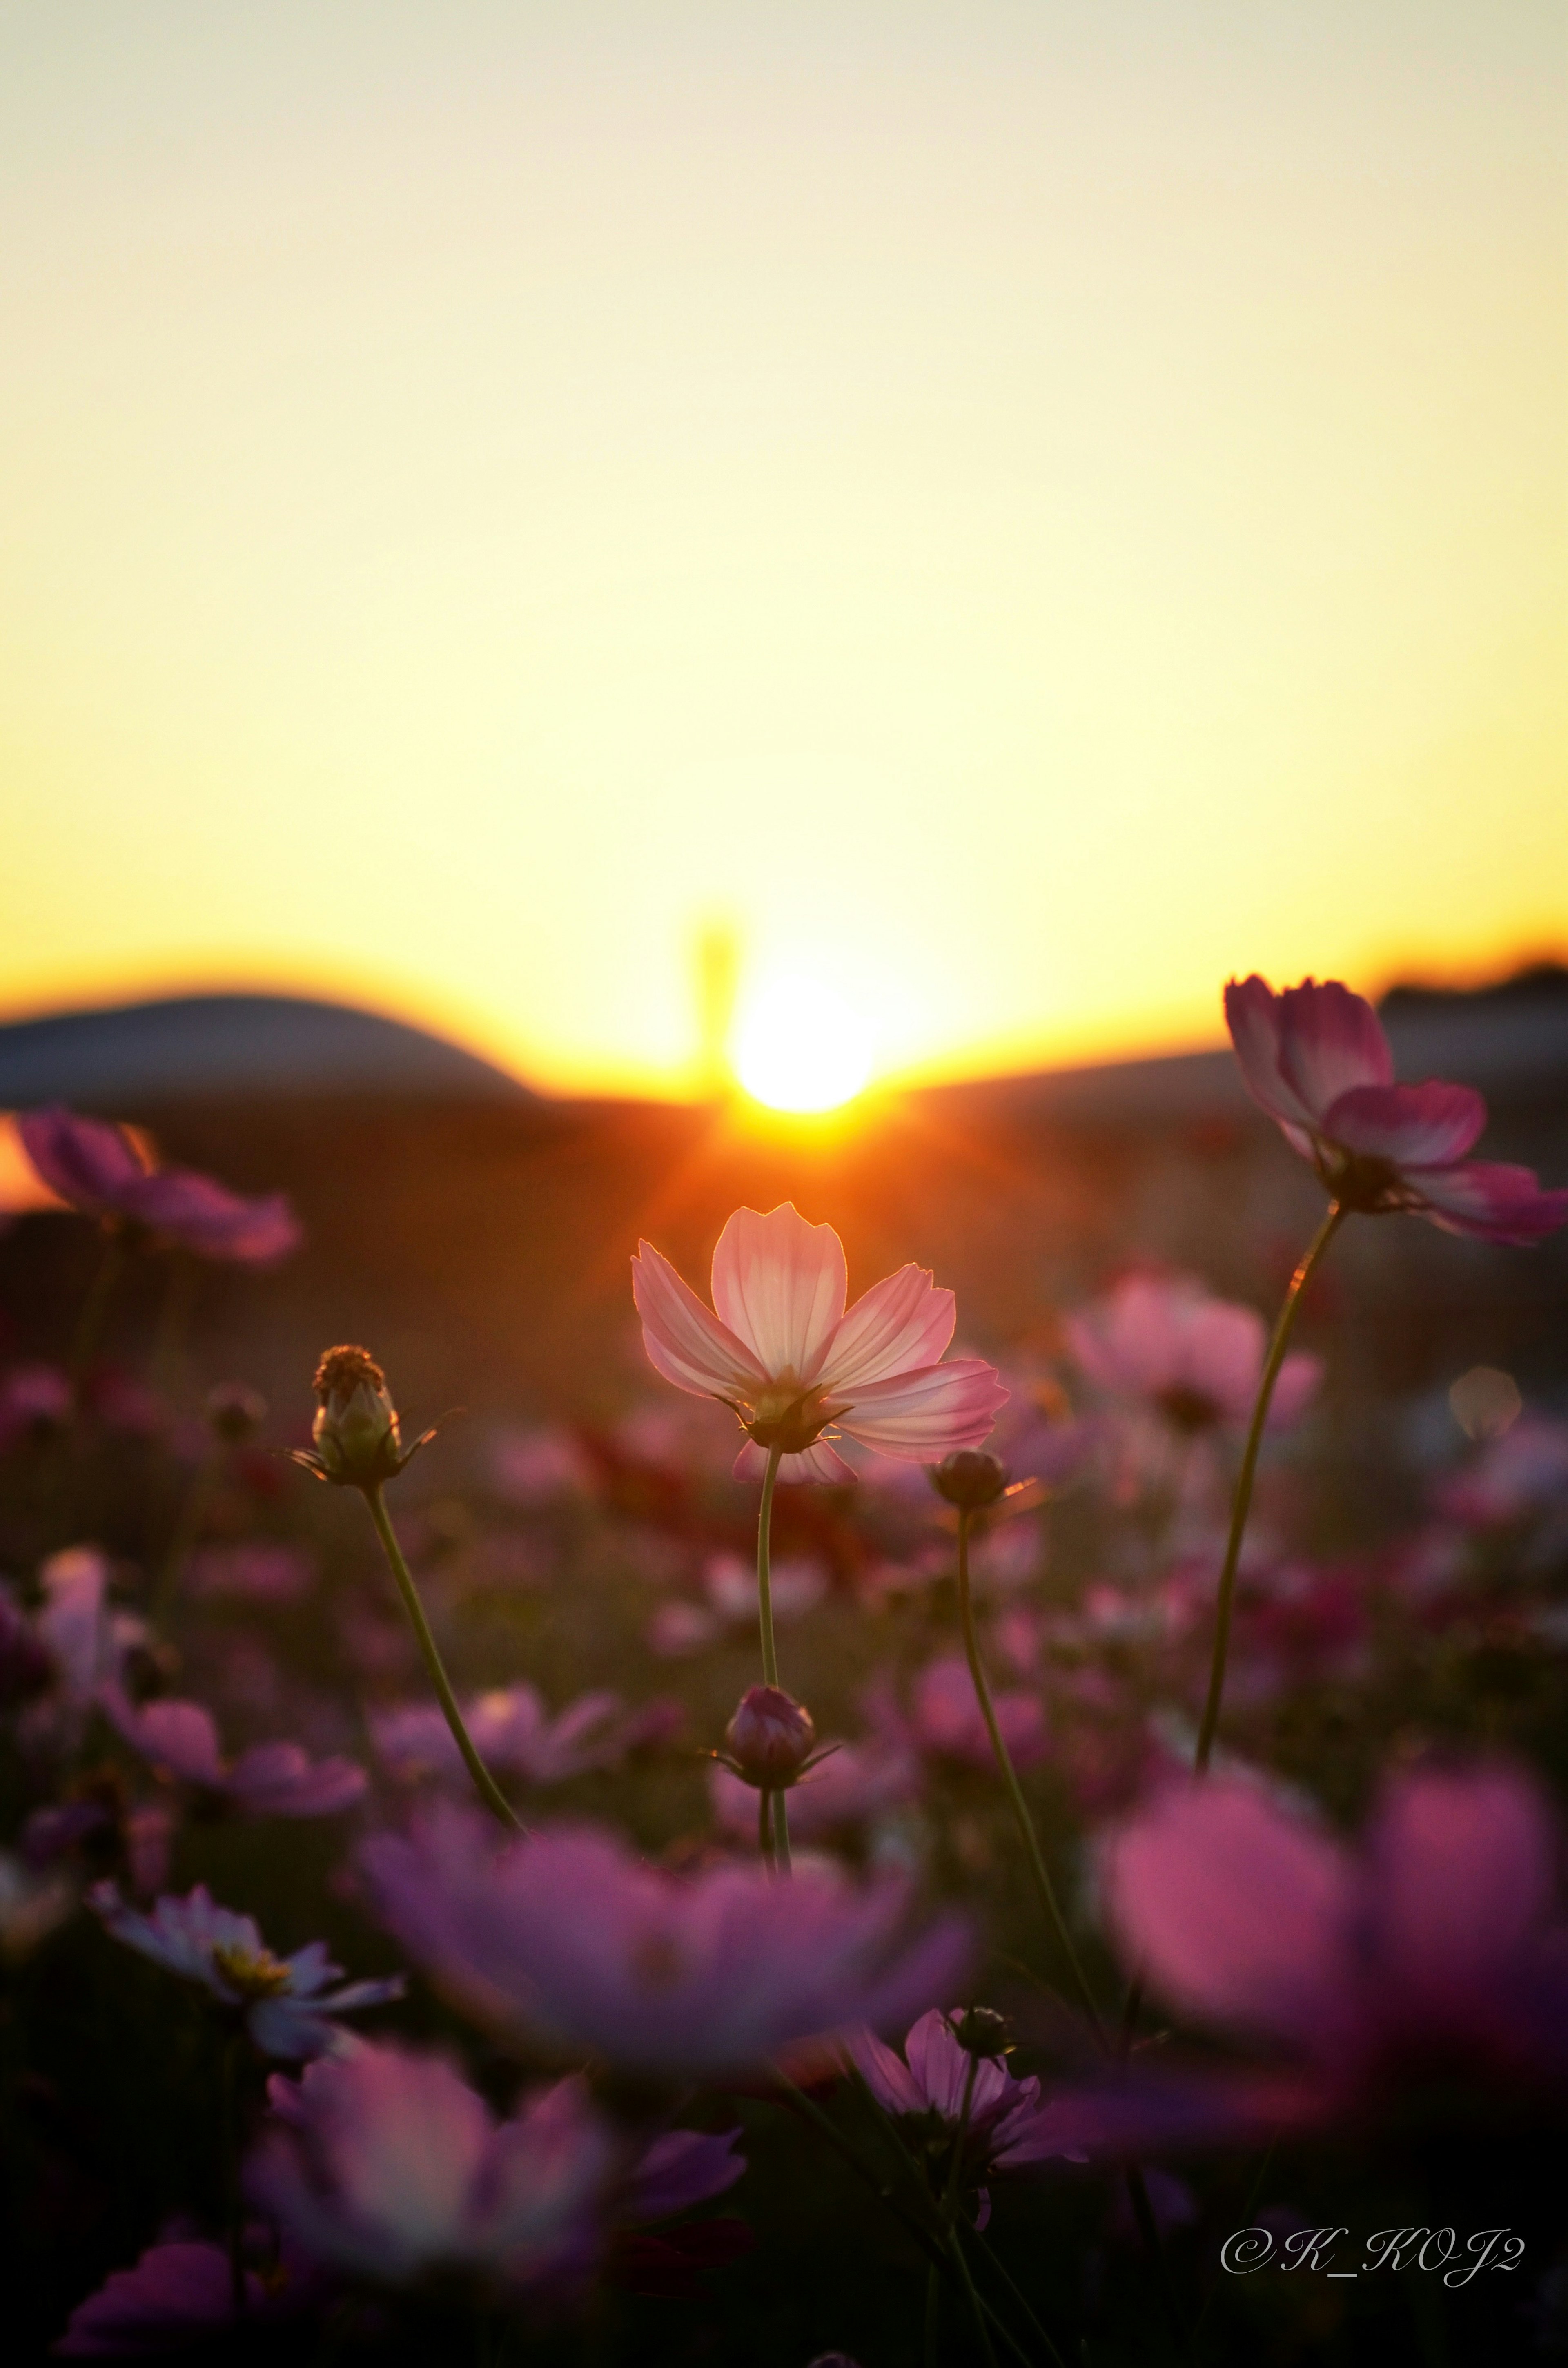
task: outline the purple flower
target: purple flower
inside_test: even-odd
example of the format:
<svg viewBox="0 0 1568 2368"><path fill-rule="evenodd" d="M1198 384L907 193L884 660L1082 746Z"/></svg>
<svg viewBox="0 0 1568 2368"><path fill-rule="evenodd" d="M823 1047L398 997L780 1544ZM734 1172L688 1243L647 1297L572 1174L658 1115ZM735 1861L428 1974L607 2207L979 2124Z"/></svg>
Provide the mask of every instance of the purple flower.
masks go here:
<svg viewBox="0 0 1568 2368"><path fill-rule="evenodd" d="M533 1686L521 1683L472 1696L464 1706L465 1724L485 1764L511 1770L538 1785L559 1783L585 1771L614 1764L641 1741L665 1729L668 1716L665 1705L651 1705L653 1720L646 1713L626 1716L619 1695L608 1691L587 1691L552 1718ZM431 1774L467 1784L467 1774L442 1713L435 1704L416 1703L371 1713L369 1725L378 1756L392 1773L407 1781Z"/></svg>
<svg viewBox="0 0 1568 2368"><path fill-rule="evenodd" d="M614 2216L619 2223L637 2225L668 2218L728 2191L745 2173L746 2160L734 2150L743 2132L737 2127L716 2135L678 2129L665 2134L649 2146L617 2190Z"/></svg>
<svg viewBox="0 0 1568 2368"><path fill-rule="evenodd" d="M889 1745L990 1770L994 1765L991 1743L966 1661L957 1654L927 1663L913 1682L908 1716L899 1707L887 1688L875 1688L868 1698L867 1708ZM1040 1763L1047 1748L1043 1710L1036 1695L1019 1688L995 1692L993 1707L1015 1766L1028 1768Z"/></svg>
<svg viewBox="0 0 1568 2368"><path fill-rule="evenodd" d="M1125 1277L1099 1304L1066 1320L1065 1328L1074 1354L1088 1379L1114 1397L1146 1402L1177 1430L1187 1432L1247 1423L1256 1397L1266 1354L1267 1336L1263 1319L1250 1307L1212 1298L1194 1278ZM1278 1378L1270 1412L1271 1428L1283 1427L1297 1419L1322 1380L1322 1361L1310 1354L1287 1357Z"/></svg>
<svg viewBox="0 0 1568 2368"><path fill-rule="evenodd" d="M402 1976L362 1981L335 1991L328 1987L343 1971L328 1960L324 1943L312 1942L289 1958L278 1958L265 1945L254 1918L217 1906L200 1884L184 1899L162 1896L147 1917L127 1907L113 1884L101 1884L89 1895L89 1902L112 1936L176 1975L205 1987L221 2004L242 2013L250 2036L263 2054L293 2061L326 2054L345 2042L331 2018L387 2002L403 1995Z"/></svg>
<svg viewBox="0 0 1568 2368"><path fill-rule="evenodd" d="M1129 1962L1144 1967L1152 1988L1195 2020L1282 2044L1317 2066L1322 2082L1342 2100L1402 2060L1464 2059L1521 2078L1568 2074L1568 1928L1552 1918L1553 1834L1544 1804L1528 1778L1506 1767L1423 1771L1392 1781L1358 1855L1238 1777L1174 1786L1111 1839L1105 1858L1109 1918Z"/></svg>
<svg viewBox="0 0 1568 2368"><path fill-rule="evenodd" d="M252 1745L230 1764L222 1758L215 1721L202 1704L170 1697L134 1706L116 1684L99 1688L99 1704L125 1741L153 1766L221 1796L243 1815L312 1817L336 1814L359 1800L368 1787L364 1770L356 1763L337 1756L312 1762L301 1746L286 1740Z"/></svg>
<svg viewBox="0 0 1568 2368"><path fill-rule="evenodd" d="M396 2047L359 2044L341 2057L310 2065L299 2084L274 2075L267 2090L275 2116L245 2166L246 2192L279 2226L286 2240L327 2267L385 2283L403 2283L438 2271L466 2272L507 2291L576 2279L597 2249L601 2202L617 2164L616 2144L578 2078L562 2079L528 2100L516 2118L498 2123L486 2104L445 2061Z"/></svg>
<svg viewBox="0 0 1568 2368"><path fill-rule="evenodd" d="M1439 1082L1403 1087L1394 1084L1392 1053L1374 1009L1339 983L1307 981L1277 996L1256 974L1225 988L1226 1018L1245 1082L1254 1099L1278 1124L1292 1147L1312 1164L1340 1207L1369 1212L1406 1212L1422 1215L1444 1230L1502 1244L1531 1246L1568 1220L1568 1190L1542 1191L1532 1170L1465 1158L1486 1123L1485 1103L1472 1088Z"/></svg>
<svg viewBox="0 0 1568 2368"><path fill-rule="evenodd" d="M17 1128L28 1158L41 1181L67 1206L111 1225L134 1227L204 1258L257 1264L274 1263L297 1247L301 1233L286 1196L278 1194L245 1199L202 1174L176 1167L150 1170L128 1131L116 1123L77 1116L60 1105L21 1114Z"/></svg>
<svg viewBox="0 0 1568 2368"><path fill-rule="evenodd" d="M52 2351L59 2356L164 2357L183 2346L207 2345L226 2330L250 2325L266 2326L296 2315L320 2301L320 2282L287 2254L264 2277L250 2268L244 2272L244 2313L236 2313L228 2250L209 2241L162 2241L145 2251L131 2269L112 2272L103 2287L77 2306Z"/></svg>
<svg viewBox="0 0 1568 2368"><path fill-rule="evenodd" d="M801 1868L790 1882L773 1882L756 1865L724 1864L684 1879L647 1865L608 1834L580 1827L537 1834L494 1850L488 1832L472 1814L449 1808L422 1825L410 1840L384 1834L366 1843L360 1855L379 1911L417 1958L483 2022L655 2076L714 2077L755 2071L792 2045L864 2023L900 2021L954 1985L970 1952L967 1926L949 1917L906 1941L907 1887L892 1877L858 1888L825 1864Z"/></svg>
<svg viewBox="0 0 1568 2368"><path fill-rule="evenodd" d="M925 2120L947 2135L964 2125L971 2181L1003 2160L1013 2143L1033 2134L1039 2119L1040 2096L1039 2078L1015 2079L1000 2054L981 2057L963 2046L956 2034L965 2019L963 2009L930 2010L912 2026L905 2039L903 2058L867 2030L849 2034L846 2054L884 2111L897 2117Z"/></svg>

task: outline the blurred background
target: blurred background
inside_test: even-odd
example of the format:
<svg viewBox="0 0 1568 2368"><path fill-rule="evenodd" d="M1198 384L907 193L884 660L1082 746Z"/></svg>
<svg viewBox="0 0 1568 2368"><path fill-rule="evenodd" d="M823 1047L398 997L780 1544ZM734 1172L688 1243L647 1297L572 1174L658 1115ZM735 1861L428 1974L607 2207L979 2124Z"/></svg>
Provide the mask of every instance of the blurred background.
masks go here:
<svg viewBox="0 0 1568 2368"><path fill-rule="evenodd" d="M1262 1300L1292 1261L1314 1195L1214 1053L1226 975L1335 973L1392 1003L1404 1075L1462 1075L1494 1102L1488 1152L1563 1171L1568 860L1563 775L1565 367L1562 20L1545 5L872 6L183 4L105 13L68 4L0 15L0 755L8 822L0 918L0 1109L60 1098L148 1126L166 1154L294 1195L311 1244L265 1304L290 1371L314 1334L373 1331L421 1395L472 1395L473 1360L512 1395L592 1394L626 1315L625 1258L640 1230L699 1266L729 1205L789 1193L846 1231L858 1282L912 1254L940 1264L979 1338L1028 1338L1127 1258L1177 1259ZM1447 1249L1378 1228L1375 1266L1408 1312L1393 1354L1415 1374L1483 1296L1493 1358L1560 1356L1562 1260ZM244 1278L208 1279L207 1321L251 1325ZM48 1230L25 1227L4 1256L25 1270ZM12 1158L4 1198L37 1197Z"/></svg>

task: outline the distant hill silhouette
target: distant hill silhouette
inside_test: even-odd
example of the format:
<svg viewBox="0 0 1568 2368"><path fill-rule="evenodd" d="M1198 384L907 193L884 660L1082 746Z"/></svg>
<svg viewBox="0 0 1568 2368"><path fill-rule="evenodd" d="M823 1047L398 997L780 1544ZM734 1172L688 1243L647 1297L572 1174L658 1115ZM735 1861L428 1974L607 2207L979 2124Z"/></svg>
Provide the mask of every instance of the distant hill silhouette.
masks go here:
<svg viewBox="0 0 1568 2368"><path fill-rule="evenodd" d="M500 1068L428 1032L375 1013L329 1002L270 995L216 994L62 1014L0 1026L0 1109L61 1100L118 1112L190 1097L346 1096L408 1097L417 1100L531 1100L528 1089Z"/></svg>

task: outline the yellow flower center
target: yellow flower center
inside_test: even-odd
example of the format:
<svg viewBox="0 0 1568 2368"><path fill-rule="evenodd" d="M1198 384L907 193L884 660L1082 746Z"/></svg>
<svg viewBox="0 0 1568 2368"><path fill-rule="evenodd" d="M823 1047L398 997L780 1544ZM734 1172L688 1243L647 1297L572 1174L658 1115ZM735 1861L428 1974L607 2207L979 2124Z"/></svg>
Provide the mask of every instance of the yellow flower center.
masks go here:
<svg viewBox="0 0 1568 2368"><path fill-rule="evenodd" d="M278 1995L289 1989L292 1979L290 1967L264 1947L255 1952L237 1947L219 1946L213 1950L213 1964L216 1971L231 1989L245 1999L259 1999Z"/></svg>

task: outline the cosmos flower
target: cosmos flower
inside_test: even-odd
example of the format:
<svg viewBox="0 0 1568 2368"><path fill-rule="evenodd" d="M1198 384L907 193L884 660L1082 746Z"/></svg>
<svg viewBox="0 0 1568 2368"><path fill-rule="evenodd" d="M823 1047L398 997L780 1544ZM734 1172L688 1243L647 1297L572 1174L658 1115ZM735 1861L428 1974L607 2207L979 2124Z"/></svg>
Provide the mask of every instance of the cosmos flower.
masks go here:
<svg viewBox="0 0 1568 2368"><path fill-rule="evenodd" d="M262 2271L254 2266L244 2267L242 2305L237 2312L228 2248L191 2237L165 2238L147 2249L131 2268L112 2272L103 2286L74 2309L64 2335L51 2347L54 2355L69 2357L164 2357L190 2346L206 2345L226 2332L267 2328L317 2306L324 2297L320 2279L287 2248ZM247 2239L265 2238L267 2231L247 2230Z"/></svg>
<svg viewBox="0 0 1568 2368"><path fill-rule="evenodd" d="M1177 1431L1194 1433L1220 1426L1243 1427L1252 1415L1265 1360L1267 1337L1262 1317L1252 1308L1213 1298L1192 1278L1125 1277L1100 1303L1066 1319L1065 1331L1075 1359L1091 1382L1115 1398L1146 1403ZM1270 1411L1270 1428L1284 1428L1298 1417L1322 1381L1323 1364L1315 1356L1298 1353L1286 1358L1276 1383Z"/></svg>
<svg viewBox="0 0 1568 2368"><path fill-rule="evenodd" d="M1408 1772L1391 1783L1358 1854L1235 1777L1175 1785L1110 1839L1105 1856L1105 1898L1127 1962L1142 1967L1152 1988L1193 2020L1284 2045L1315 2066L1323 2088L1343 2097L1404 2061L1457 2059L1524 2078L1568 2074L1568 1927L1552 1913L1554 1840L1546 1807L1530 1781L1511 1768Z"/></svg>
<svg viewBox="0 0 1568 2368"><path fill-rule="evenodd" d="M1465 1158L1487 1122L1484 1100L1471 1087L1439 1082L1396 1086L1392 1053L1373 1007L1339 983L1308 980L1278 995L1256 974L1225 988L1226 1018L1245 1082L1254 1099L1277 1121L1294 1150L1312 1163L1332 1198L1346 1211L1418 1213L1444 1230L1502 1244L1530 1246L1568 1221L1568 1190L1541 1190L1533 1170Z"/></svg>
<svg viewBox="0 0 1568 2368"><path fill-rule="evenodd" d="M922 2121L946 2143L963 2122L970 2184L1005 2157L1010 2146L1038 2118L1041 2087L1037 2078L1014 2078L1002 2050L1000 2018L955 2010L929 2010L908 2030L902 2056L866 2030L849 2034L845 2051L883 2110L899 2118ZM983 2021L996 2026L996 2051L985 2055L963 2044L960 2035Z"/></svg>
<svg viewBox="0 0 1568 2368"><path fill-rule="evenodd" d="M511 1770L535 1785L557 1784L586 1770L616 1765L633 1748L662 1738L679 1717L678 1707L668 1702L652 1702L642 1712L628 1713L619 1694L602 1691L585 1692L551 1717L537 1690L524 1682L474 1695L462 1707L466 1725L486 1766ZM415 1703L369 1713L369 1727L378 1756L391 1771L407 1782L427 1774L467 1784L467 1773L444 1716L437 1705Z"/></svg>
<svg viewBox="0 0 1568 2368"><path fill-rule="evenodd" d="M939 1362L954 1333L953 1292L935 1288L931 1273L910 1264L874 1286L846 1314L846 1268L842 1244L831 1226L810 1224L787 1201L765 1215L743 1207L730 1217L715 1248L710 1279L715 1313L705 1307L665 1258L644 1240L632 1265L633 1289L648 1357L663 1376L691 1395L711 1396L733 1407L750 1436L734 1466L737 1477L761 1474L768 1449L781 1449L780 1478L845 1482L856 1475L823 1436L830 1426L883 1455L925 1464L984 1440L1006 1395L991 1366L972 1358Z"/></svg>
<svg viewBox="0 0 1568 2368"><path fill-rule="evenodd" d="M335 1756L313 1762L301 1746L284 1740L251 1745L231 1763L222 1759L215 1722L203 1704L165 1697L140 1705L132 1704L116 1683L99 1688L98 1703L124 1740L153 1766L220 1796L243 1815L312 1817L336 1814L359 1800L368 1787L365 1772L356 1762Z"/></svg>
<svg viewBox="0 0 1568 2368"><path fill-rule="evenodd" d="M343 2042L332 2018L387 2002L403 1995L402 1976L360 1981L331 1991L342 1969L329 1962L324 1943L312 1942L286 1959L267 1949L253 1918L218 1906L199 1884L184 1899L162 1896L147 1917L126 1906L112 1882L96 1885L88 1900L111 1935L175 1975L205 1987L222 2005L241 2013L253 2042L266 2055L296 2060L328 2054Z"/></svg>
<svg viewBox="0 0 1568 2368"><path fill-rule="evenodd" d="M207 1258L261 1265L276 1262L298 1246L301 1231L287 1199L281 1193L245 1199L205 1175L177 1167L150 1169L128 1131L111 1122L77 1116L60 1105L22 1113L17 1128L28 1158L43 1184L68 1206L113 1228L131 1229Z"/></svg>
<svg viewBox="0 0 1568 2368"><path fill-rule="evenodd" d="M619 2160L616 2142L579 2078L562 2079L525 2102L517 2116L503 2123L446 2061L394 2046L359 2044L339 2058L312 2064L298 2083L275 2075L267 2088L274 2118L247 2162L244 2183L251 2201L277 2222L288 2240L324 2266L382 2283L403 2283L437 2271L464 2271L510 2292L581 2274L597 2247L600 2203Z"/></svg>
<svg viewBox="0 0 1568 2368"><path fill-rule="evenodd" d="M883 1742L895 1751L915 1749L926 1756L958 1761L988 1770L994 1768L994 1752L967 1663L961 1655L941 1656L925 1666L911 1683L907 1711L886 1683L875 1684L868 1694L866 1708ZM994 1708L1009 1753L1017 1768L1038 1765L1046 1756L1047 1741L1042 1705L1034 1692L1022 1689L1004 1689L994 1696Z"/></svg>
<svg viewBox="0 0 1568 2368"><path fill-rule="evenodd" d="M949 1916L909 1940L907 1886L892 1876L858 1887L825 1863L800 1868L788 1884L771 1881L757 1865L728 1863L683 1878L646 1864L608 1834L582 1827L535 1834L497 1849L470 1812L450 1808L430 1817L408 1839L384 1833L364 1844L359 1857L378 1911L429 1973L481 2021L503 2034L597 2056L653 2077L701 2078L754 2072L793 2044L830 2035L853 2025L898 2023L951 1987L970 1951L967 1926Z"/></svg>

